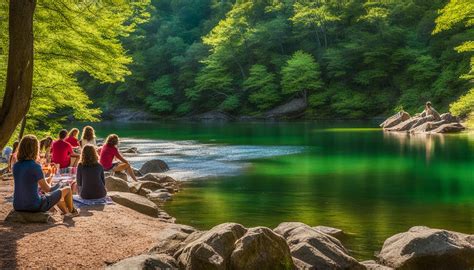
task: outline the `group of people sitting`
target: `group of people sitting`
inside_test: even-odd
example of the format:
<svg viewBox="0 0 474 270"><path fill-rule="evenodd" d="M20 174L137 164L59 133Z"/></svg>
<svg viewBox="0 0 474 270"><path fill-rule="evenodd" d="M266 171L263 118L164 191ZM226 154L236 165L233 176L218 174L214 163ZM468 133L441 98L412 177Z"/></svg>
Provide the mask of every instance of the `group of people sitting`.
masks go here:
<svg viewBox="0 0 474 270"><path fill-rule="evenodd" d="M19 142L14 142L8 165L13 175L14 181L14 189L13 206L16 211L37 212L45 212L57 205L63 214L69 216L75 216L79 214L73 203L73 194L77 193L80 197L87 200L104 198L107 194L105 186L105 171L113 172L126 171L131 178L136 181L136 177L130 164L121 154L118 148L119 142L118 135L110 134L100 148L97 144L94 130L90 125L83 128L81 140L77 139L80 131L74 127L70 132L61 129L57 141L48 136L40 141L33 135L26 135ZM54 178L64 172L75 173L75 180L68 183L60 182L54 184Z"/></svg>

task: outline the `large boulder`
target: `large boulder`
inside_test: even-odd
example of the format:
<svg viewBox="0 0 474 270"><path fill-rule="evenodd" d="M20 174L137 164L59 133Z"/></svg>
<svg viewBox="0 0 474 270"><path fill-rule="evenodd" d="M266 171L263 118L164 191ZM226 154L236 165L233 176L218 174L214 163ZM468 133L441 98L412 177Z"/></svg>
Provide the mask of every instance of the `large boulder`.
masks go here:
<svg viewBox="0 0 474 270"><path fill-rule="evenodd" d="M193 228L189 226L181 225L176 224L168 227L160 231L158 238L153 246L149 251L151 253L165 253L172 256L180 249L184 247L184 246L200 237L204 232L197 231Z"/></svg>
<svg viewBox="0 0 474 270"><path fill-rule="evenodd" d="M16 211L12 210L7 216L5 219L6 222L17 223L50 223L54 221L50 213L48 212L24 212Z"/></svg>
<svg viewBox="0 0 474 270"><path fill-rule="evenodd" d="M431 131L431 133L455 133L463 131L465 128L462 124L458 123L447 123L449 124L444 124Z"/></svg>
<svg viewBox="0 0 474 270"><path fill-rule="evenodd" d="M390 117L380 124L380 127L384 128L384 129L393 127L409 119L410 119L410 115L407 112L401 111L396 114Z"/></svg>
<svg viewBox="0 0 474 270"><path fill-rule="evenodd" d="M420 117L413 117L400 123L390 128L386 128L385 130L390 131L397 131L401 132L402 131L408 131L422 118Z"/></svg>
<svg viewBox="0 0 474 270"><path fill-rule="evenodd" d="M105 179L105 186L108 192L109 191L128 192L129 192L129 185L127 182L120 178L113 176L107 176Z"/></svg>
<svg viewBox="0 0 474 270"><path fill-rule="evenodd" d="M369 260L365 261L362 261L361 264L365 266L367 270L394 270L393 268L386 266L380 264L373 260Z"/></svg>
<svg viewBox="0 0 474 270"><path fill-rule="evenodd" d="M107 267L105 269L114 270L145 270L168 269L177 269L177 265L174 258L166 254L145 254L125 259Z"/></svg>
<svg viewBox="0 0 474 270"><path fill-rule="evenodd" d="M340 241L333 237L312 228L305 224L297 222L288 222L280 224L274 231L284 237L289 245L292 256L296 259L294 264L301 269L366 269L355 259L348 255L348 251L343 246Z"/></svg>
<svg viewBox="0 0 474 270"><path fill-rule="evenodd" d="M412 228L407 232L397 234L387 239L384 244L381 251L378 256L379 261L384 265L399 269L474 269L474 235L464 234L445 230L428 228L428 227L417 226Z"/></svg>
<svg viewBox="0 0 474 270"><path fill-rule="evenodd" d="M154 159L156 160L152 160L145 162L139 171L144 175L148 174L149 173L160 173L169 170L169 168L167 164L162 160Z"/></svg>
<svg viewBox="0 0 474 270"><path fill-rule="evenodd" d="M297 98L299 99L294 99L267 112L263 115L267 118L273 118L290 117L298 114L304 111L307 107L307 102L302 98Z"/></svg>
<svg viewBox="0 0 474 270"><path fill-rule="evenodd" d="M150 181L139 181L140 187L141 188L149 189L153 191L160 189L164 188L163 187L162 185L156 182Z"/></svg>
<svg viewBox="0 0 474 270"><path fill-rule="evenodd" d="M451 114L452 113L445 113L440 115L440 118L447 123L459 122L459 119Z"/></svg>
<svg viewBox="0 0 474 270"><path fill-rule="evenodd" d="M181 269L191 270L197 270L230 269L230 257L235 248L235 242L244 235L248 230L241 225L234 223L225 223L216 226L202 235L198 238L181 249L175 254L175 258L177 258L178 264Z"/></svg>
<svg viewBox="0 0 474 270"><path fill-rule="evenodd" d="M265 270L292 269L295 267L291 256L289 248L285 240L280 236L276 234L270 229L264 227L250 228L241 239L239 239L235 244L235 248L231 255L230 259L231 269Z"/></svg>
<svg viewBox="0 0 474 270"><path fill-rule="evenodd" d="M157 205L151 201L141 196L132 193L118 192L109 192L108 194L115 203L119 204L132 209L143 214L153 217L158 217L160 211L159 210Z"/></svg>

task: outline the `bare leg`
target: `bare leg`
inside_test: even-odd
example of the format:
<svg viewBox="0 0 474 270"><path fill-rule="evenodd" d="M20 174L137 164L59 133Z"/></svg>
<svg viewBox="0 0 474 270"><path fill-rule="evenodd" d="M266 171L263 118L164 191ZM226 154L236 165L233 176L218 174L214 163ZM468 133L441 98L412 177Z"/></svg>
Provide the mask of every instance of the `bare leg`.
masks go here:
<svg viewBox="0 0 474 270"><path fill-rule="evenodd" d="M131 168L130 164L126 163L119 163L113 170L114 172L119 171L126 171L129 175L134 181L137 181L137 179L134 173L132 168Z"/></svg>
<svg viewBox="0 0 474 270"><path fill-rule="evenodd" d="M61 202L57 205L61 208L61 203L64 208L65 209L62 209L65 213L66 214L72 212L74 209L72 194L71 188L69 187L65 187L61 189L61 193L62 197L61 198ZM68 210L66 211L63 210Z"/></svg>

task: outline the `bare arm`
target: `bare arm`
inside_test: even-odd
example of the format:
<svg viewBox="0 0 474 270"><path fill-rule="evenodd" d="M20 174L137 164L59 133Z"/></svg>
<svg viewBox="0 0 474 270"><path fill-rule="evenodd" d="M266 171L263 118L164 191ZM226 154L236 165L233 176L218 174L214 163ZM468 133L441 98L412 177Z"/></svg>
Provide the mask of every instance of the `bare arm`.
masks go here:
<svg viewBox="0 0 474 270"><path fill-rule="evenodd" d="M123 157L119 151L117 151L117 153L116 158L120 160L121 162L126 163L128 164L129 162Z"/></svg>
<svg viewBox="0 0 474 270"><path fill-rule="evenodd" d="M43 192L49 192L51 189L51 187L47 180L46 181L43 177L43 179L41 179L38 183L40 187Z"/></svg>

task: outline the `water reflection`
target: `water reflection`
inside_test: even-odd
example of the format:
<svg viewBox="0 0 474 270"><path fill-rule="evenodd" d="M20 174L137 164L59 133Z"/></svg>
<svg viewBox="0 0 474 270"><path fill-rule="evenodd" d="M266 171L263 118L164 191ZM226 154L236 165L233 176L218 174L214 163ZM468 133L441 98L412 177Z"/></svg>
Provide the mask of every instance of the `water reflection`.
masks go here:
<svg viewBox="0 0 474 270"><path fill-rule="evenodd" d="M425 158L428 164L430 162L435 151L435 147L443 148L445 144L445 135L441 134L412 134L405 132L390 132L384 131L383 136L385 140L393 140L398 142L400 146L400 151L403 153L406 147L417 150L424 150L425 154Z"/></svg>

